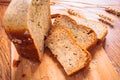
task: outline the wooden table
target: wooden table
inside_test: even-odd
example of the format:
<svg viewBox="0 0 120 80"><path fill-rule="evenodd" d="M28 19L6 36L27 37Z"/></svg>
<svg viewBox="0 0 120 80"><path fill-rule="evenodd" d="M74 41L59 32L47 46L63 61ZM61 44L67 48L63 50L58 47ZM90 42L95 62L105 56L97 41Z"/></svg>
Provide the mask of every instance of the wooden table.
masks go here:
<svg viewBox="0 0 120 80"><path fill-rule="evenodd" d="M112 64L119 75L120 77L120 18L115 17L114 20L115 21L112 25L114 26L112 27L108 27L109 29L109 31L105 41L103 44L103 46L107 54L107 55L112 63ZM11 65L10 49L10 45L11 47L10 43L9 39L8 39L4 30L2 27L2 23L1 21L4 13L9 3L0 3L0 80L9 80L11 79L10 74L11 76L11 70L10 63ZM116 7L120 7L120 0L115 0L117 1L111 0L112 1L106 0L101 0L100 3L102 3L103 1L103 3L108 1L109 2L104 4L108 5L106 4L110 3L119 5ZM56 0L51 0L54 1ZM62 0L57 0L60 1ZM54 11L53 12L54 14ZM107 68L107 65L106 66Z"/></svg>
<svg viewBox="0 0 120 80"><path fill-rule="evenodd" d="M11 47L10 42L3 28L2 27L1 21L4 13L7 7L7 5L0 5L0 80L10 80L11 74L11 69L10 65L11 63L11 59L10 54L11 56L10 51L10 45Z"/></svg>

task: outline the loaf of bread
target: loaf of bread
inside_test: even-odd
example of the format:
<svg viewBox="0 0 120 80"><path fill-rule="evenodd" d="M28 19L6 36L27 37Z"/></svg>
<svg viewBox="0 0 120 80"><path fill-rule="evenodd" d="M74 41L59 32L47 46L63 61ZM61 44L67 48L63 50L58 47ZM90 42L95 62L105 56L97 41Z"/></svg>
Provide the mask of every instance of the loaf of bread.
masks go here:
<svg viewBox="0 0 120 80"><path fill-rule="evenodd" d="M52 53L57 59L63 67L65 71L68 74L66 75L70 75L86 66L90 60L91 58L91 56L89 52L84 49L78 44L77 43L73 35L68 29L62 27L59 27L55 28L53 32L52 31L51 35L49 35L45 42L46 46L48 46L52 52Z"/></svg>
<svg viewBox="0 0 120 80"><path fill-rule="evenodd" d="M41 60L44 48L44 39L47 34L48 31L51 24L50 13L50 1L48 0L12 0L12 1L9 6L4 16L3 22L5 30L7 33L9 37L14 44L17 50L20 55L31 60L39 61Z"/></svg>
<svg viewBox="0 0 120 80"><path fill-rule="evenodd" d="M85 19L81 18L80 18L73 16L68 15L71 17L71 18L75 20L78 24L86 26L94 30L97 35L97 38L99 42L102 42L105 38L106 34L107 36L108 30L107 25L104 24L100 22L92 20L88 20L84 18Z"/></svg>
<svg viewBox="0 0 120 80"><path fill-rule="evenodd" d="M82 25L79 25L75 22L77 21L75 21L71 18L65 15L59 15L55 20L53 24L53 26L54 26L52 30L53 32L54 28L58 27L63 27L69 29L74 35L74 37L81 46L82 47L89 50L90 49L95 45L97 41L97 37L95 32L91 29L87 27Z"/></svg>

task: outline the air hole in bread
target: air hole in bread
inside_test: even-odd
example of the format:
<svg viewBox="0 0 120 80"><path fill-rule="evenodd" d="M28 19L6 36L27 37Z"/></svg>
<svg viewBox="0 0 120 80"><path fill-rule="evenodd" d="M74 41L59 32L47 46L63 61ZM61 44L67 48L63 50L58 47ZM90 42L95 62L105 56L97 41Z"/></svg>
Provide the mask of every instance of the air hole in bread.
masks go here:
<svg viewBox="0 0 120 80"><path fill-rule="evenodd" d="M77 53L72 53L75 55L77 55Z"/></svg>
<svg viewBox="0 0 120 80"><path fill-rule="evenodd" d="M32 22L34 22L34 19L29 20Z"/></svg>
<svg viewBox="0 0 120 80"><path fill-rule="evenodd" d="M53 44L53 42L50 43Z"/></svg>
<svg viewBox="0 0 120 80"><path fill-rule="evenodd" d="M75 36L76 39L78 36Z"/></svg>
<svg viewBox="0 0 120 80"><path fill-rule="evenodd" d="M59 38L58 41L60 40Z"/></svg>
<svg viewBox="0 0 120 80"><path fill-rule="evenodd" d="M71 59L68 60L71 61Z"/></svg>
<svg viewBox="0 0 120 80"><path fill-rule="evenodd" d="M38 26L40 26L40 22L38 22Z"/></svg>
<svg viewBox="0 0 120 80"><path fill-rule="evenodd" d="M64 48L69 48L67 46Z"/></svg>

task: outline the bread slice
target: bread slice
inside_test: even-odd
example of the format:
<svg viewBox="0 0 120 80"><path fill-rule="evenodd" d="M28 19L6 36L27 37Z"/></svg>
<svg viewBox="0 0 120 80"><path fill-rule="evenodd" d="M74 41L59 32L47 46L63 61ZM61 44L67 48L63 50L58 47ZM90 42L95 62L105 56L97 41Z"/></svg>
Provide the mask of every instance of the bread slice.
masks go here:
<svg viewBox="0 0 120 80"><path fill-rule="evenodd" d="M78 25L73 19L65 15L59 15L55 20L53 24L54 28L59 27L63 27L69 29L74 35L74 37L81 46L82 47L89 50L90 49L96 44L97 40L96 33L91 29L87 27L82 25Z"/></svg>
<svg viewBox="0 0 120 80"><path fill-rule="evenodd" d="M20 55L31 60L41 60L43 52L44 46L44 38L47 34L48 31L51 24L50 13L50 1L48 0L12 0L12 1L9 6L4 16L4 18L3 22L5 30L9 36L9 37L14 44L17 50Z"/></svg>
<svg viewBox="0 0 120 80"><path fill-rule="evenodd" d="M71 18L75 20L78 24L86 26L94 30L97 35L98 41L101 42L104 40L106 35L107 35L108 31L107 25L104 24L100 22L92 20L88 20L84 18L79 18L75 16L70 16Z"/></svg>
<svg viewBox="0 0 120 80"><path fill-rule="evenodd" d="M66 75L70 75L86 66L90 60L91 58L91 56L89 52L84 49L79 45L77 44L75 39L74 38L73 34L68 30L66 28L59 27L55 28L53 32L49 36L45 42L46 46L48 46L52 52L52 55L53 53L63 67L65 71L68 74Z"/></svg>

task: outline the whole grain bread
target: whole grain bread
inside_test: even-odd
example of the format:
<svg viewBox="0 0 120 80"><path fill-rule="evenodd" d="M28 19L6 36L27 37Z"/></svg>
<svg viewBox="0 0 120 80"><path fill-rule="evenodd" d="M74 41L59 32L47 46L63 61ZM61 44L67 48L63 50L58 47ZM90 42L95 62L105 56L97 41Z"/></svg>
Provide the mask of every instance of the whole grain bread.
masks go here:
<svg viewBox="0 0 120 80"><path fill-rule="evenodd" d="M108 30L107 25L104 24L100 22L92 20L90 20L83 18L79 18L81 17L77 18L79 17L68 15L77 22L77 24L83 25L88 27L94 30L97 35L97 38L99 42L102 42L105 38L106 34L107 36Z"/></svg>
<svg viewBox="0 0 120 80"><path fill-rule="evenodd" d="M91 57L90 53L86 50L84 49L78 44L77 43L73 35L68 29L62 27L58 27L56 28L55 28L53 32L52 31L51 35L49 35L45 42L46 46L48 46L52 52L52 53L57 59L63 67L65 71L68 74L66 75L70 75L86 66L89 62L91 58Z"/></svg>
<svg viewBox="0 0 120 80"><path fill-rule="evenodd" d="M17 50L20 55L31 60L37 60L37 61L41 60L44 48L44 39L47 34L48 31L51 24L50 13L50 1L48 0L12 0L4 16L3 22L5 30L9 36L10 39L14 44Z"/></svg>
<svg viewBox="0 0 120 80"><path fill-rule="evenodd" d="M88 50L92 48L96 43L97 41L97 37L95 32L91 29L87 27L82 25L79 25L75 22L77 21L75 21L71 18L66 15L59 15L55 20L53 24L53 29L52 29L51 33L54 29L54 28L59 27L63 27L68 29L73 33L74 37L80 45L84 48Z"/></svg>

